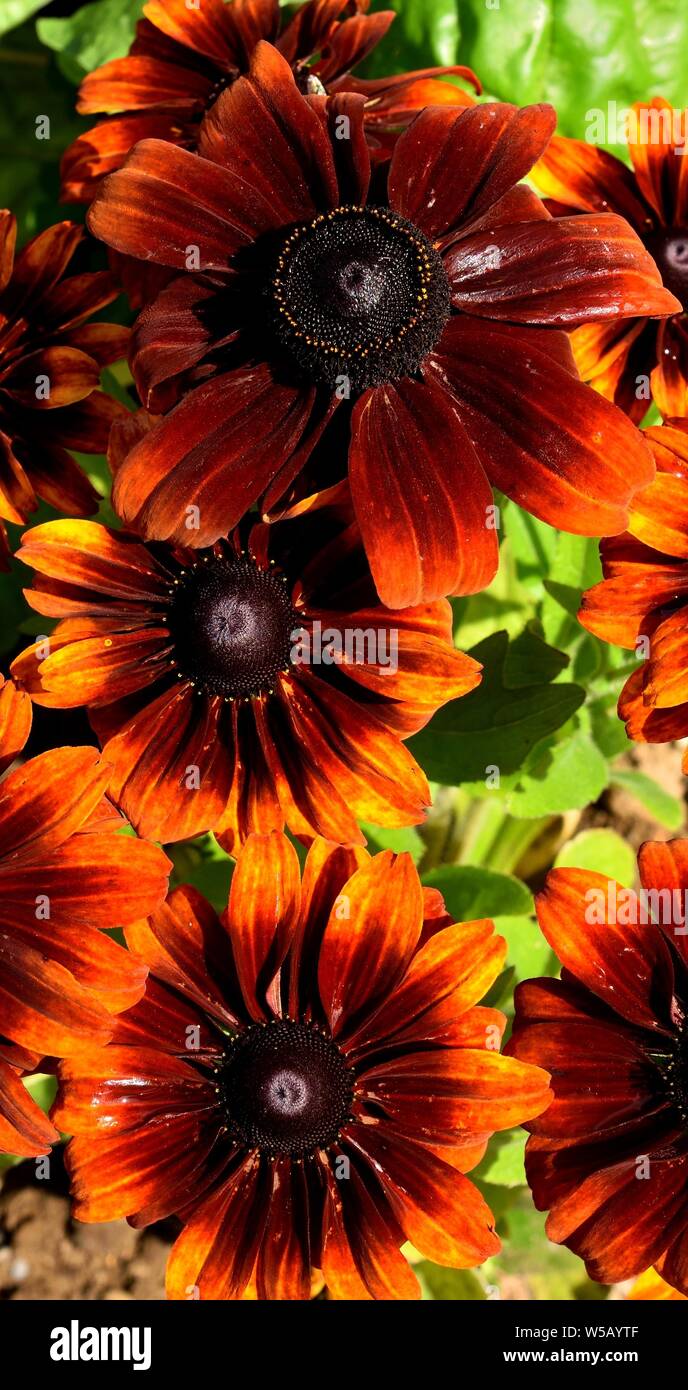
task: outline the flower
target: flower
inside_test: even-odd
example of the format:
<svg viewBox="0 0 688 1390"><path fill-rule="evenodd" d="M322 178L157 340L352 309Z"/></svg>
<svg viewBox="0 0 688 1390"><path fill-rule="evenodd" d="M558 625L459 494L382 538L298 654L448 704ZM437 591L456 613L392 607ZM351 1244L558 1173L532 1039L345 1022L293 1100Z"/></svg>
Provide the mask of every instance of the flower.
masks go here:
<svg viewBox="0 0 688 1390"><path fill-rule="evenodd" d="M532 1132L526 1148L526 1172L537 1209L550 1209L545 1231L553 1242L565 1244L583 1259L590 1277L605 1284L633 1277L651 1265L677 1290L688 1293L688 962L686 905L688 901L688 840L644 844L639 852L640 895L597 873L578 869L553 869L536 901L539 926L562 964L562 978L531 980L516 987L516 1017L508 1054L549 1070L555 1099L545 1114L525 1125Z"/></svg>
<svg viewBox="0 0 688 1390"><path fill-rule="evenodd" d="M498 1054L504 1015L477 1004L504 961L505 945L487 921L452 926L437 890L423 890L409 855L368 854L317 839L308 853L301 886L296 852L283 835L250 837L234 869L228 909L220 920L194 889L177 888L152 919L127 930L128 945L148 962L152 972L144 1000L117 1019L111 1047L85 1049L61 1068L61 1089L52 1118L74 1136L66 1150L77 1218L104 1222L124 1215L137 1227L176 1212L185 1224L168 1260L167 1289L169 1298L235 1299L248 1290L262 1299L308 1299L313 1269L320 1269L332 1298L413 1299L419 1287L399 1248L408 1239L423 1255L443 1265L474 1266L499 1250L492 1214L465 1173L482 1158L490 1134L540 1112L549 1098L546 1073Z"/></svg>
<svg viewBox="0 0 688 1390"><path fill-rule="evenodd" d="M21 1156L44 1153L57 1135L20 1083L22 1072L34 1069L42 1055L68 1056L87 1043L105 1043L112 1033L112 1014L138 1000L144 989L146 968L99 929L120 926L154 910L164 900L170 863L158 847L114 833L125 823L104 796L110 771L93 748L62 748L40 755L9 772L0 785L0 1148ZM21 748L31 726L27 697L5 681L0 683L0 764L4 766Z"/></svg>
<svg viewBox="0 0 688 1390"><path fill-rule="evenodd" d="M0 518L23 525L42 499L61 511L84 515L96 511L100 499L68 450L97 454L106 450L111 423L127 410L97 388L102 367L125 355L129 331L113 324L85 322L91 314L114 300L117 292L109 272L67 274L85 232L69 222L57 224L30 240L14 260L16 222L10 211L0 212ZM0 522L0 558L8 554L6 534Z"/></svg>
<svg viewBox="0 0 688 1390"><path fill-rule="evenodd" d="M631 137L627 143L632 169L615 156L586 142L555 136L533 173L538 186L559 204L560 212L617 212L628 220L656 261L666 286L677 297L677 312L658 324L642 312L622 322L607 322L579 327L571 337L574 354L582 377L639 422L647 412L649 401L647 386L651 379L652 394L663 416L688 415L688 186L685 179L686 113L675 110L661 97L637 103L631 109Z"/></svg>
<svg viewBox="0 0 688 1390"><path fill-rule="evenodd" d="M431 798L425 776L401 740L424 725L440 705L471 690L480 680L480 665L452 647L450 607L445 600L399 612L385 610L377 601L356 528L343 512L320 509L314 515L275 524L247 526L203 552L146 544L92 522L53 521L25 533L20 557L39 572L28 600L39 613L61 619L46 648L41 640L15 660L12 672L39 703L62 707L88 705L113 772L109 791L145 838L177 840L214 828L229 851L252 830L281 829L284 823L305 839L319 833L341 841L365 842L355 817L394 827L419 822Z"/></svg>
<svg viewBox="0 0 688 1390"><path fill-rule="evenodd" d="M604 640L636 651L647 659L626 681L619 700L619 715L625 720L628 736L638 742L661 743L688 736L688 642L686 636L686 615L688 607L688 420L674 420L663 426L645 431L653 451L658 471L654 482L635 497L626 535L601 542L604 579L584 594L579 619L588 630ZM684 753L683 770L688 773L688 753Z"/></svg>
<svg viewBox="0 0 688 1390"><path fill-rule="evenodd" d="M653 474L648 448L626 418L577 380L567 336L554 328L642 312L666 315L677 305L629 224L614 215L552 219L532 192L516 184L544 149L556 119L550 106L519 109L503 104L426 108L399 139L390 164L371 175L361 96L303 97L283 56L264 41L256 47L250 72L225 91L201 124L197 155L160 141L144 141L103 185L88 214L91 230L118 251L183 271L140 316L133 341L132 368L145 407L170 413L131 451L115 478L114 501L126 523L142 527L148 538L188 543L188 505L201 509L194 545L207 546L229 530L258 498L271 517L313 492L312 470L329 486L348 469L355 508L380 599L392 609L486 586L498 565L491 482L545 521L587 534L616 533L626 526L628 501Z"/></svg>
<svg viewBox="0 0 688 1390"><path fill-rule="evenodd" d="M185 0L147 0L129 55L109 62L87 75L80 87L76 109L85 116L108 112L108 118L82 135L66 150L62 163L62 199L91 202L103 176L120 167L136 142L153 136L193 150L197 142L201 120L220 95L246 69L258 41L272 41L292 67L303 92L354 91L364 96L366 129L371 143L382 151L389 147L398 129L403 128L419 108L429 103L469 104L473 99L464 90L436 79L450 73L466 79L479 91L481 86L469 68L455 67L423 70L370 81L351 78L350 73L381 41L395 17L394 10L367 15L369 0L309 0L286 22L277 0L204 0L202 5L188 5Z"/></svg>

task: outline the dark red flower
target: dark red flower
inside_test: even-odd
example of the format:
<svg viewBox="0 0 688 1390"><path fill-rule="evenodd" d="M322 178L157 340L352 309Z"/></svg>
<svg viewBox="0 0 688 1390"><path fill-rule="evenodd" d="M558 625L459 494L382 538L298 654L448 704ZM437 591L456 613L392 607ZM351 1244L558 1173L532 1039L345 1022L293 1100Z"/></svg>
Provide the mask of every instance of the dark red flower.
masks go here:
<svg viewBox="0 0 688 1390"><path fill-rule="evenodd" d="M652 448L658 470L655 480L635 497L629 519L629 534L602 541L601 550L604 579L584 594L579 618L584 627L604 640L636 651L644 660L627 680L619 700L619 715L624 719L629 737L639 742L662 743L688 737L688 420L673 420L663 427L651 428L644 432ZM688 751L683 756L683 770L688 773Z"/></svg>
<svg viewBox="0 0 688 1390"><path fill-rule="evenodd" d="M480 665L453 648L451 608L445 600L398 612L384 609L377 600L355 525L346 507L343 516L326 511L269 526L259 523L201 553L169 546L153 546L91 522L52 522L24 533L21 558L39 572L27 599L38 612L61 619L46 648L41 640L16 660L12 670L39 703L61 707L88 705L108 762L113 765L110 792L143 836L174 841L214 828L229 851L251 831L288 827L304 839L320 833L342 841L364 842L356 817L393 827L419 822L431 798L425 776L401 740L424 725L440 705L469 691L480 682Z"/></svg>
<svg viewBox="0 0 688 1390"><path fill-rule="evenodd" d="M257 499L272 516L313 492L312 470L332 483L348 468L355 508L379 595L390 608L484 587L495 572L497 557L490 482L549 523L590 535L623 530L631 496L653 476L650 451L626 418L578 380L564 327L637 313L670 313L676 302L662 286L656 266L626 222L614 215L552 219L531 190L517 184L549 142L555 118L551 108L489 104L463 109L427 107L397 142L390 165L371 178L361 96L302 97L285 60L272 46L260 43L249 74L224 92L202 124L197 155L157 140L141 142L122 169L106 180L89 213L91 229L113 248L182 271L195 264L201 273L177 277L139 319L130 360L145 406L171 412L131 453L118 471L113 497L126 523L142 527L149 538L188 542L188 505L201 506L194 544L206 546L228 531Z"/></svg>
<svg viewBox="0 0 688 1390"><path fill-rule="evenodd" d="M123 926L154 910L164 899L170 863L158 847L118 834L126 822L105 798L110 770L94 749L66 747L45 753L9 772L0 783L0 1149L23 1156L45 1152L57 1135L21 1084L22 1072L35 1069L42 1055L68 1056L85 1044L105 1043L112 1034L112 1016L142 996L147 971L139 961L98 929ZM0 681L0 768L19 753L31 727L27 698L7 682Z"/></svg>
<svg viewBox="0 0 688 1390"><path fill-rule="evenodd" d="M628 219L657 263L665 284L678 299L678 313L658 324L642 313L621 321L582 326L572 335L572 345L581 376L640 423L649 408L648 392L638 388L651 379L652 394L663 416L688 416L688 178L686 174L686 113L675 110L661 97L636 103L631 110L632 130L628 145L632 169L613 155L586 142L555 136L533 174L538 186L555 200L566 216L575 211L617 213Z"/></svg>
<svg viewBox="0 0 688 1390"><path fill-rule="evenodd" d="M302 92L355 91L365 98L365 123L371 145L381 151L390 147L395 136L421 107L431 103L470 104L473 98L457 86L437 80L448 73L467 79L479 92L480 86L472 71L463 67L429 69L371 81L351 78L350 73L382 39L396 16L392 10L367 15L370 0L308 0L287 20L277 0L203 0L202 5L188 5L185 0L148 0L129 54L88 73L79 90L77 109L84 115L107 113L109 117L78 138L67 150L62 162L63 200L91 202L103 176L120 167L135 144L144 138L160 138L192 150L196 146L201 120L227 86L248 69L253 50L261 39L273 42L291 66Z"/></svg>
<svg viewBox="0 0 688 1390"><path fill-rule="evenodd" d="M639 854L640 896L595 872L559 868L550 873L536 903L540 928L563 965L562 978L527 981L517 987L514 1032L506 1052L549 1070L555 1097L547 1112L525 1126L532 1132L526 1148L526 1171L537 1209L550 1209L546 1227L550 1240L567 1245L585 1261L590 1278L607 1284L635 1276L652 1264L675 1289L688 1293L688 925L688 840L643 844Z"/></svg>
<svg viewBox="0 0 688 1390"><path fill-rule="evenodd" d="M101 368L126 354L128 331L116 325L86 322L90 315L112 301L117 293L110 273L67 273L84 234L83 229L67 222L57 224L30 240L14 260L16 224L12 213L0 211L0 518L23 525L41 498L59 510L83 516L97 510L99 497L69 451L100 454L106 450L111 423L127 410L98 389ZM0 552L8 553L4 528L0 529Z"/></svg>
<svg viewBox="0 0 688 1390"><path fill-rule="evenodd" d="M61 1091L52 1117L73 1137L66 1151L78 1219L103 1222L125 1216L138 1227L176 1212L185 1223L168 1262L167 1286L169 1298L236 1299L249 1290L260 1299L309 1299L314 1269L322 1271L330 1296L337 1299L415 1299L420 1288L399 1247L408 1239L426 1257L442 1265L475 1266L500 1249L491 1211L465 1174L482 1158L490 1134L541 1112L550 1099L547 1073L498 1054L504 1016L477 1003L500 970L506 946L487 921L452 926L438 892L422 889L410 856L378 855L315 840L300 880L297 856L284 836L251 836L234 871L228 908L221 921L195 889L178 888L154 917L127 930L127 940L152 968L145 999L117 1019L111 1046L85 1049L61 1067Z"/></svg>

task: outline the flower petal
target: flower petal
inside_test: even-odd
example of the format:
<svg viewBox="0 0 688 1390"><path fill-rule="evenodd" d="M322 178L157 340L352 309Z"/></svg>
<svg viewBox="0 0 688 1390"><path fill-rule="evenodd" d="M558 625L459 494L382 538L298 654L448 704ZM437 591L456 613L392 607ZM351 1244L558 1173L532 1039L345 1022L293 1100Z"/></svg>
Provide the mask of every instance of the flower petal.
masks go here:
<svg viewBox="0 0 688 1390"><path fill-rule="evenodd" d="M557 347L548 330L527 329L458 318L449 323L429 362L432 371L455 395L462 420L492 483L544 522L578 534L614 534L626 528L629 504L635 492L653 479L653 460L641 434L619 410L573 377L547 349Z"/></svg>
<svg viewBox="0 0 688 1390"><path fill-rule="evenodd" d="M318 970L318 982L321 999L334 1036L349 1032L377 1005L396 988L405 973L417 944L422 924L423 908L422 894L417 872L409 855L403 854L396 857L388 849L357 870L345 885L332 909L322 941Z"/></svg>
<svg viewBox="0 0 688 1390"><path fill-rule="evenodd" d="M657 1033L671 1027L667 1011L673 988L673 971L670 955L660 933L642 922L638 902L629 891L598 873L574 869L555 869L548 874L544 888L536 899L538 921L542 932L562 963L573 975L624 1019ZM625 918L634 915L637 921L626 923Z"/></svg>
<svg viewBox="0 0 688 1390"><path fill-rule="evenodd" d="M20 1157L39 1157L48 1153L53 1143L59 1142L59 1133L50 1122L48 1118L33 1100L22 1082L20 1073L13 1067L0 1060L0 1154L10 1154Z"/></svg>
<svg viewBox="0 0 688 1390"><path fill-rule="evenodd" d="M445 265L450 280L453 304L458 310L492 319L565 327L622 316L671 314L682 306L663 285L657 266L630 225L620 216L598 214L525 222L465 237L446 252Z"/></svg>
<svg viewBox="0 0 688 1390"><path fill-rule="evenodd" d="M316 390L276 383L265 364L220 375L189 393L173 411L135 446L116 474L112 500L121 518L155 540L172 539L183 545L207 546L232 529L263 492L305 434ZM192 519L199 523L194 529L189 528L189 499L197 510Z"/></svg>
<svg viewBox="0 0 688 1390"><path fill-rule="evenodd" d="M491 102L462 109L435 107L425 108L396 143L389 174L389 195L392 206L434 239L470 226L528 173L549 142L557 117L549 104L520 108L504 103ZM456 170L461 169L461 179L457 179Z"/></svg>
<svg viewBox="0 0 688 1390"><path fill-rule="evenodd" d="M498 561L497 531L489 524L493 499L490 486L451 397L430 381L419 383L407 379L399 387L392 384L364 393L353 410L349 471L352 496L366 551L381 601L389 608L400 608L452 594L477 592L485 587L495 574Z"/></svg>
<svg viewBox="0 0 688 1390"><path fill-rule="evenodd" d="M470 1181L426 1147L409 1141L397 1130L385 1123L377 1126L347 1126L343 1132L347 1144L360 1153L371 1163L398 1221L407 1237L425 1257L439 1264L457 1268L473 1267L500 1251L500 1243L494 1231L494 1218L483 1198Z"/></svg>
<svg viewBox="0 0 688 1390"><path fill-rule="evenodd" d="M250 835L239 856L232 880L226 922L231 938L238 978L247 1008L252 1018L261 1019L266 1016L266 1001L274 1013L281 1013L279 993L273 986L292 939L300 911L300 875L298 859L291 843L279 832L266 835Z"/></svg>

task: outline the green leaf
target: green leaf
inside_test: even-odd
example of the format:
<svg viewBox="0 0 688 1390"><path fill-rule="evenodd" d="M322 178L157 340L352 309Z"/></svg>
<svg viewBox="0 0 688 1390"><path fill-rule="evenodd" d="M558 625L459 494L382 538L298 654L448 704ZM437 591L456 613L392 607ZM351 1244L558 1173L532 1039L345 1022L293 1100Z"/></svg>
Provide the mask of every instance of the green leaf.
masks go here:
<svg viewBox="0 0 688 1390"><path fill-rule="evenodd" d="M387 36L375 50L366 67L365 73L382 75L412 67L425 67L431 65L449 66L455 64L460 35L459 18L456 0L383 0L375 0L373 10L397 10L397 16Z"/></svg>
<svg viewBox="0 0 688 1390"><path fill-rule="evenodd" d="M572 684L540 682L514 689L506 684L505 667L509 644L506 632L497 632L478 644L470 653L483 664L482 684L468 695L443 707L423 731L410 740L409 746L431 779L449 786L484 779L487 768L496 766L502 775L515 772L522 767L529 752L545 736L560 728L583 702L586 695L581 687Z"/></svg>
<svg viewBox="0 0 688 1390"><path fill-rule="evenodd" d="M606 875L626 887L632 887L636 877L636 858L633 849L616 831L606 828L598 828L583 831L571 839L560 851L555 861L555 867L581 868Z"/></svg>
<svg viewBox="0 0 688 1390"><path fill-rule="evenodd" d="M546 643L536 629L535 625L531 623L524 630L509 646L504 666L504 681L509 688L516 689L531 686L535 683L551 683L569 663L569 656Z"/></svg>
<svg viewBox="0 0 688 1390"><path fill-rule="evenodd" d="M57 1087L57 1078L52 1074L36 1073L24 1079L24 1085L37 1105L47 1114L55 1098Z"/></svg>
<svg viewBox="0 0 688 1390"><path fill-rule="evenodd" d="M432 869L423 876L423 883L427 886L436 888L441 892L448 910L455 921L467 921L504 916L527 914L532 911L532 896L527 886L515 877L470 865L448 865Z"/></svg>
<svg viewBox="0 0 688 1390"><path fill-rule="evenodd" d="M609 769L605 759L589 735L577 730L567 739L558 743L551 740L545 741L529 761L517 787L508 794L507 803L510 814L520 817L532 818L559 814L572 809L578 809L595 802L609 782Z"/></svg>
<svg viewBox="0 0 688 1390"><path fill-rule="evenodd" d="M373 56L371 70L382 74L392 58L396 71L429 63L465 63L476 71L490 97L522 104L548 100L557 108L560 131L566 135L597 140L593 113L606 111L609 102L616 102L619 112L637 99L647 99L659 93L683 108L688 87L688 8L671 0L455 0L432 4L427 0L391 0L399 14L390 34ZM390 0L375 0L374 9L390 9Z"/></svg>
<svg viewBox="0 0 688 1390"><path fill-rule="evenodd" d="M40 40L59 55L59 64L66 77L75 83L79 83L87 73L106 62L125 55L134 37L137 20L142 16L144 0L98 0L85 5L68 18L48 18L37 21L37 30Z"/></svg>
<svg viewBox="0 0 688 1390"><path fill-rule="evenodd" d="M542 591L542 579L549 574L555 559L559 535L558 531L524 511L513 502L504 502L504 529L516 561L519 578L539 595Z"/></svg>
<svg viewBox="0 0 688 1390"><path fill-rule="evenodd" d="M612 770L612 784L621 787L634 796L659 823L674 831L679 830L684 823L685 809L683 803L663 788L653 779L641 771L629 769L630 770Z"/></svg>
<svg viewBox="0 0 688 1390"><path fill-rule="evenodd" d="M27 237L70 214L58 207L60 182L59 162L66 145L82 131L83 124L74 113L74 92L57 69L53 58L38 41L32 24L27 23L4 38L0 50L0 80L3 96L0 106L0 207L10 207L18 218L20 246ZM80 220L81 211L72 212Z"/></svg>
<svg viewBox="0 0 688 1390"><path fill-rule="evenodd" d="M390 849L397 853L408 852L416 864L424 853L424 844L417 830L413 827L408 827L396 829L383 828L361 821L360 826L368 842L367 848L371 854L384 849Z"/></svg>
<svg viewBox="0 0 688 1390"><path fill-rule="evenodd" d="M435 1265L425 1260L414 1265L414 1271L420 1281L424 1300L477 1301L486 1299L486 1295L478 1276L470 1270L455 1270Z"/></svg>
<svg viewBox="0 0 688 1390"><path fill-rule="evenodd" d="M514 1130L495 1135L491 1138L487 1152L472 1176L485 1182L510 1188L527 1185L524 1162L524 1153L527 1136L523 1130Z"/></svg>
<svg viewBox="0 0 688 1390"><path fill-rule="evenodd" d="M18 26L41 9L46 7L50 0L2 0L2 6L0 12L0 36Z"/></svg>
<svg viewBox="0 0 688 1390"><path fill-rule="evenodd" d="M556 975L559 971L558 961L541 932L536 919L532 916L522 916L502 916L494 919L496 931L507 940L507 963L514 973L514 982L535 977ZM505 993L502 997L502 1001L508 1012L512 1009L509 995Z"/></svg>
<svg viewBox="0 0 688 1390"><path fill-rule="evenodd" d="M213 835L209 834L190 841L165 846L174 866L171 877L171 887L189 883L205 896L218 913L226 909L234 863L219 846Z"/></svg>

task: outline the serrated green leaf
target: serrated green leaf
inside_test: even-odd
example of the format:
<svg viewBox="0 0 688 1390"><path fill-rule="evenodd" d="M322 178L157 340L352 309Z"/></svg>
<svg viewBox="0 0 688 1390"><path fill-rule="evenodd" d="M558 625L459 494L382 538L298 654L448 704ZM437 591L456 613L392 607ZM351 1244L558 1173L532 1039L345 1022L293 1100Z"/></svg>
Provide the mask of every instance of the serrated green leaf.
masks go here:
<svg viewBox="0 0 688 1390"><path fill-rule="evenodd" d="M485 778L487 767L497 767L503 775L518 771L535 744L564 724L584 701L584 691L577 685L542 683L516 689L508 688L503 677L508 647L507 633L494 634L473 648L471 654L484 665L481 686L462 699L451 702L438 712L429 725L409 742L410 748L431 779L450 786Z"/></svg>
<svg viewBox="0 0 688 1390"><path fill-rule="evenodd" d="M668 792L653 779L643 772L633 769L616 770L612 771L612 783L621 787L635 797L659 823L674 831L681 829L685 821L685 806L679 799Z"/></svg>
<svg viewBox="0 0 688 1390"><path fill-rule="evenodd" d="M578 809L595 802L609 782L608 763L588 734L577 730L568 738L558 743L551 740L545 741L529 760L516 788L507 797L508 810L512 815L529 818L560 814L569 810Z"/></svg>

